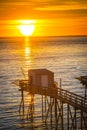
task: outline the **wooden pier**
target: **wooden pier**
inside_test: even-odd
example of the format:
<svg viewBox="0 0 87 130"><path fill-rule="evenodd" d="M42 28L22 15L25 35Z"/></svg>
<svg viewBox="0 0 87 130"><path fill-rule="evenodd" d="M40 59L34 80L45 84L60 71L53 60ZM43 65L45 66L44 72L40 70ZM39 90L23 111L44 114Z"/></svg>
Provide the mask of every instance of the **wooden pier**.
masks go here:
<svg viewBox="0 0 87 130"><path fill-rule="evenodd" d="M34 106L34 98L36 94L41 95L41 97L42 103L41 101L42 109L42 120L47 123L49 120L51 125L52 125L54 121L55 123L55 130L59 130L57 129L61 128L61 130L65 130L65 126L67 127L66 130L87 130L87 100L83 97L77 95L73 93L68 91L61 88L61 83L59 87L55 82L53 87L47 87L49 88L43 87L33 86L29 84L28 80L20 80L15 82L15 84L19 86L19 90L21 93L21 100L19 108L19 112L25 114L24 96L24 92L28 92L29 96L31 96L31 102L30 100L27 112L27 119L31 118L32 119L33 119L34 111L35 111ZM65 115L64 110L66 107L66 113ZM66 119L66 124L65 122ZM55 121L54 120L55 118Z"/></svg>

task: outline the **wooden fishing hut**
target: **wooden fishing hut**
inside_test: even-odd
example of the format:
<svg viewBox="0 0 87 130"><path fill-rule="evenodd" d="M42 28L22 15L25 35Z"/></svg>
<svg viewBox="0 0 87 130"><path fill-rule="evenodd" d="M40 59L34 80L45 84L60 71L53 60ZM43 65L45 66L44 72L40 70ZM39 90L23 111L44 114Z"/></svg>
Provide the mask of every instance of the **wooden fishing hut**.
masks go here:
<svg viewBox="0 0 87 130"><path fill-rule="evenodd" d="M28 77L30 85L35 86L49 88L54 86L54 73L46 69L30 69L32 70L28 70Z"/></svg>
<svg viewBox="0 0 87 130"><path fill-rule="evenodd" d="M34 101L34 95L37 94L42 95L42 115L43 113L43 104L45 108L45 112L46 110L46 100L48 95L50 98L54 98L55 96L56 100L58 98L58 94L56 85L54 83L54 73L51 71L47 69L29 69L28 72L28 79L26 80L19 80L18 86L19 85L21 89L20 88L21 93L21 97L22 97L20 105L19 111L21 110L21 106L23 106L23 113L24 111L24 91L29 92L32 98L33 99L31 99L33 103ZM45 106L44 104L45 101ZM31 109L30 111L32 111ZM29 113L28 114L29 116Z"/></svg>
<svg viewBox="0 0 87 130"><path fill-rule="evenodd" d="M79 80L81 84L85 86L85 98L87 98L87 76L82 76L75 78Z"/></svg>
<svg viewBox="0 0 87 130"><path fill-rule="evenodd" d="M14 83L20 87L19 91L20 89L21 93L21 100L19 110L19 112L23 111L22 112L24 116L25 107L24 98L24 91L28 92L29 96L31 96L31 100L29 101L29 105L27 111L27 119L33 119L34 111L35 111L34 106L34 95L39 94L37 95L41 95L42 99L41 101L42 103L42 117L43 121L47 122L48 118L49 119L52 126L53 122L55 120L56 130L61 126L62 130L64 130L65 123L64 120L64 106L66 105L67 126L67 130L77 130L78 128L77 120L78 114L78 109L80 113L80 124L81 130L83 130L83 128L85 128L84 130L87 130L87 122L86 124L87 119L85 115L87 114L87 105L85 104L84 97L82 97L78 95L68 91L61 88L61 81L60 84L60 88L57 83L54 82L54 73L46 69L31 69L29 70L28 71L28 79L26 80L18 80L18 81ZM61 121L61 125L60 123Z"/></svg>

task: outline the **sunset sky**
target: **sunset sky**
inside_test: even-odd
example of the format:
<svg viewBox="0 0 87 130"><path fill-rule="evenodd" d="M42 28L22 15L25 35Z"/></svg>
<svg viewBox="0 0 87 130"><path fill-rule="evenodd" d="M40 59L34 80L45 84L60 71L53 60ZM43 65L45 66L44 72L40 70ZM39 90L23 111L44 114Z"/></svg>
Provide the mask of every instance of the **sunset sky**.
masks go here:
<svg viewBox="0 0 87 130"><path fill-rule="evenodd" d="M18 26L24 24L18 21L22 20L34 20L35 22L30 24L34 24L35 28L33 33L32 36L52 36L71 35L87 35L87 0L13 0L0 0L0 35L1 37L10 36L21 36L24 34L21 34L20 29L19 30Z"/></svg>

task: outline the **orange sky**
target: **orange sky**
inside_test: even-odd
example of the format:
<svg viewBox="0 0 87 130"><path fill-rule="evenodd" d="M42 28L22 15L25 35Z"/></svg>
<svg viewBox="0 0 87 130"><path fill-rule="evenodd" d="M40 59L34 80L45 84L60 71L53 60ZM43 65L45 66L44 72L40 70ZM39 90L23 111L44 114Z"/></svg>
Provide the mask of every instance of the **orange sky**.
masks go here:
<svg viewBox="0 0 87 130"><path fill-rule="evenodd" d="M85 0L45 0L15 0L15 2L12 1L14 0L1 0L0 3L0 25L0 35L1 37L6 36L22 36L19 29L16 27L20 24L16 21L23 19L24 20L30 20L28 19L36 20L34 34L33 32L33 36L52 36L71 35L87 35L87 1Z"/></svg>

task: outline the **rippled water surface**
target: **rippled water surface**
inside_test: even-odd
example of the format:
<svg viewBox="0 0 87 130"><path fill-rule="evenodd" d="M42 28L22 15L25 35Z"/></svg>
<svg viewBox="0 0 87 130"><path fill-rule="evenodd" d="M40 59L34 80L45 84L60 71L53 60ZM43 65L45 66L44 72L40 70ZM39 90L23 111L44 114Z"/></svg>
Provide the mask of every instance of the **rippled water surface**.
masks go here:
<svg viewBox="0 0 87 130"><path fill-rule="evenodd" d="M35 68L45 68L50 70L54 72L55 77L55 81L59 82L61 77L62 81L62 88L66 89L79 95L84 96L84 88L75 78L83 75L87 75L87 37L49 37L47 38L32 38L28 39L28 38L23 39L19 38L14 38L8 39L6 38L0 39L0 129L13 130L19 129L26 130L24 129L32 130L30 129L37 130L43 130L48 129L48 126L47 126L42 122L41 117L41 97L38 95L35 96L35 109L36 109L35 113L35 117L33 122L29 120L23 120L18 111L20 100L20 93L18 90L18 86L12 84L13 81L17 79L23 79L25 78L21 68L23 68L25 74L27 79L27 73L28 69ZM29 97L27 93L25 95L26 101L25 103L27 107L27 105L29 100Z"/></svg>

